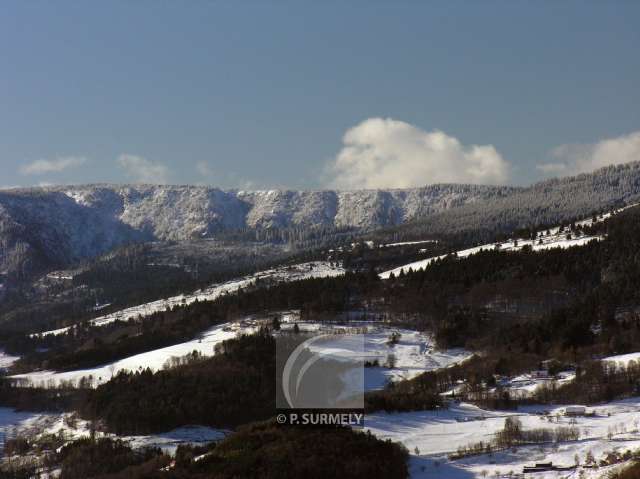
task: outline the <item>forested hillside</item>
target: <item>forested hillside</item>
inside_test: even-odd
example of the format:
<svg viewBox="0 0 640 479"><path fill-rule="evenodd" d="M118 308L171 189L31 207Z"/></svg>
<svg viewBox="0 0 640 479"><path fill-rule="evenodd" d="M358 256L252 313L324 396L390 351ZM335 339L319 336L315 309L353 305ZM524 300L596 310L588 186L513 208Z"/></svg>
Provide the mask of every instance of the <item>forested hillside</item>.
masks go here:
<svg viewBox="0 0 640 479"><path fill-rule="evenodd" d="M369 479L373 477L395 478L402 479L407 477L407 452L399 445L345 428L285 428L270 421L245 426L219 443L203 447L180 446L176 452L175 461L159 450L134 451L123 442L106 439L84 439L73 442L60 449L50 461L61 468L60 479L84 479L96 477L114 479L178 479L187 478L198 479L213 478L228 479L252 477L282 479L344 477L356 479Z"/></svg>
<svg viewBox="0 0 640 479"><path fill-rule="evenodd" d="M275 413L273 384L275 349L272 334L280 325L271 315L278 311L298 309L300 321L317 324L369 320L430 333L440 348L463 347L476 353L472 358L450 367L426 372L413 379L391 383L385 389L368 392L365 405L368 412L441 410L454 404L441 395L445 393L485 408L512 409L524 404L546 405L574 400L587 404L626 398L638 392L640 369L634 364L612 368L601 361L604 357L640 351L640 207L631 207L602 221L580 226L580 234L603 238L581 246L535 251L529 246L518 251L486 250L464 258L451 254L433 262L421 271L408 271L382 281L376 268L385 249L352 248L342 251L341 261L358 265L358 271L340 276L254 286L210 301L199 301L125 321L114 321L102 326L80 324L61 334L41 337L16 334L5 342L6 351L22 355L12 372L48 369L79 370L194 338L210 327L252 316L264 319L258 333L223 342L209 359L194 353L175 359L162 370L140 370L118 373L93 389L89 380L47 388L25 387L18 382L4 380L0 389L1 404L28 409L60 409L77 411L86 419L112 433L149 433L195 423L218 427L236 427L247 422L272 418ZM540 367L543 362L551 372L573 370L574 380L549 388L540 388L523 398L499 387L497 378L517 376ZM543 224L529 228L528 235L547 226ZM122 452L135 468L143 465ZM566 235L578 234L577 230L569 228Z"/></svg>
<svg viewBox="0 0 640 479"><path fill-rule="evenodd" d="M320 191L224 191L213 188L189 186L119 186L99 185L7 190L0 191L0 273L5 275L4 281L23 279L47 269L66 267L81 260L94 257L129 242L227 239L239 242L251 241L285 243L298 248L315 248L346 240L351 235L409 223L402 227L384 232L379 236L386 238L421 238L427 236L463 233L484 238L501 231L506 233L533 224L551 224L636 201L640 193L640 164L636 162L604 168L593 173L541 182L529 187L501 187L447 184L404 190Z"/></svg>
<svg viewBox="0 0 640 479"><path fill-rule="evenodd" d="M334 278L314 279L248 290L209 302L202 302L157 313L136 322L115 322L100 328L80 325L66 334L27 338L17 336L7 343L8 350L25 355L14 367L24 371L41 368L81 369L189 339L213 325L238 318L291 308L300 309L302 320L320 322L348 318L344 312L360 311L356 318L371 316L416 329L432 331L439 345L444 348L460 346L492 356L503 372L516 373L549 358L572 363L600 356L630 352L640 348L640 331L637 316L640 306L640 256L640 208L634 207L590 227L587 233L605 235L605 239L577 247L534 252L526 248L518 252L485 251L461 260L453 256L436 261L424 270L401 275L391 280L380 280L374 270ZM486 374L492 360L485 360L482 375Z"/></svg>
<svg viewBox="0 0 640 479"><path fill-rule="evenodd" d="M471 203L418 220L396 228L381 231L378 236L386 238L391 237L399 241L442 235L463 236L468 243L491 241L498 233L509 234L518 229L534 226L553 225L586 217L596 212L604 212L626 204L636 203L640 198L640 163L635 163L605 167L593 173L544 181L531 186L515 190L510 195L499 194L485 200Z"/></svg>

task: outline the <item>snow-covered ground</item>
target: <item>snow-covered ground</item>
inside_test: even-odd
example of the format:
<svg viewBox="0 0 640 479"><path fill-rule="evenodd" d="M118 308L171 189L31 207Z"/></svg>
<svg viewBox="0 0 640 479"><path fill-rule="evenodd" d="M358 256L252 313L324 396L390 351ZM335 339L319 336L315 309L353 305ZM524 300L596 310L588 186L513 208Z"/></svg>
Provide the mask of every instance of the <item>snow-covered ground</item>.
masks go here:
<svg viewBox="0 0 640 479"><path fill-rule="evenodd" d="M366 391L382 389L388 382L414 378L424 372L447 367L461 362L471 357L472 353L459 347L442 351L436 349L433 338L430 334L407 329L394 328L376 322L352 321L344 325L301 322L295 312L283 313L281 328L286 331L297 324L301 332L312 332L329 335L325 340L311 344L310 349L315 352L331 353L334 358L359 361L378 362L379 366L366 367L364 371L364 387ZM352 329L352 342L339 335L331 338L331 333L341 329ZM397 335L397 341L393 344L388 343L393 333ZM393 364L389 364L391 357Z"/></svg>
<svg viewBox="0 0 640 479"><path fill-rule="evenodd" d="M331 351L334 356L372 362L377 361L380 366L367 367L364 371L364 390L373 390L382 389L388 382L414 378L423 372L444 368L468 359L472 353L460 348L443 351L437 351L430 335L406 329L397 329L379 326L369 326L366 333L353 344L353 348L349 348L349 343L340 338L334 340L330 339L313 345L312 350ZM392 332L400 335L397 343L393 345L388 344ZM393 367L387 367L390 360L393 361Z"/></svg>
<svg viewBox="0 0 640 479"><path fill-rule="evenodd" d="M16 436L18 430L23 430L33 421L46 416L38 413L22 412L15 411L14 409L4 407L0 407L0 454L1 456L1 451L4 447L5 439Z"/></svg>
<svg viewBox="0 0 640 479"><path fill-rule="evenodd" d="M472 354L463 349L437 351L430 335L410 330L393 328L376 323L354 322L343 325L300 322L298 311L279 312L282 330L292 329L296 323L301 331L315 332L320 334L353 327L359 332L351 336L357 339L350 347L341 334L339 341L329 339L315 344L312 348L330 351L339 358L373 361L377 360L381 367L365 368L365 390L382 389L387 382L412 378L423 372L446 367L469 358ZM77 385L81 378L89 378L93 387L108 381L121 370L134 371L149 368L154 371L161 369L173 358L180 358L196 350L203 356L213 356L216 345L241 333L248 334L256 331L260 325L269 321L273 314L260 317L251 317L213 327L192 340L132 356L104 365L86 369L62 372L48 371L38 371L10 376L20 385L49 387L65 383ZM393 345L387 344L393 332L399 335L397 343ZM394 359L392 367L385 367L391 355Z"/></svg>
<svg viewBox="0 0 640 479"><path fill-rule="evenodd" d="M131 356L105 365L79 370L60 372L45 370L10 376L18 384L46 387L55 386L64 382L77 385L81 378L90 378L91 385L95 387L109 380L121 370L134 371L149 368L154 371L162 369L171 358L179 358L195 351L206 357L214 355L215 346L225 340L234 338L238 332L250 333L255 330L253 323L241 322L220 324L208 330L195 339L174 345Z"/></svg>
<svg viewBox="0 0 640 479"><path fill-rule="evenodd" d="M462 250L455 253L460 259L484 251L498 249L504 251L519 251L526 245L530 246L534 252L555 248L566 248L584 245L593 240L602 240L603 236L590 236L586 235L576 236L578 231L571 231L568 224L564 226L557 226L537 232L536 239L513 239L500 243L491 243ZM392 273L395 277L404 270L405 274L410 268L414 271L423 269L433 262L449 255L441 255L410 263L379 274L381 279L388 279ZM595 222L601 222L627 209L639 205L636 203L596 216ZM594 217L575 222L575 226L587 227L594 224ZM567 234L571 234L571 239L567 239Z"/></svg>
<svg viewBox="0 0 640 479"><path fill-rule="evenodd" d="M10 355L6 353L2 350L0 350L0 369L5 369L10 367L13 363L19 359L19 357L17 356Z"/></svg>
<svg viewBox="0 0 640 479"><path fill-rule="evenodd" d="M554 384L560 386L575 379L575 371L563 371L552 377L542 377L529 373L511 378L505 380L501 385L504 390L508 390L513 398L520 397L529 397L539 387L543 385L549 385Z"/></svg>
<svg viewBox="0 0 640 479"><path fill-rule="evenodd" d="M410 466L412 478L442 478L446 479L495 477L495 474L522 473L523 466L539 462L551 462L560 466L570 466L574 464L576 454L583 465L589 450L597 461L602 460L609 451L621 452L640 449L640 397L589 407L596 415L571 419L562 415L566 405L549 408L547 417L539 414L542 407L531 406L517 411L488 411L466 403L454 404L449 410L411 412L387 414L381 413L366 415L365 427L378 437L399 442L405 445L412 455ZM489 442L504 425L504 419L509 416L516 416L521 422L524 429L565 427L574 426L580 430L580 438L575 441L562 442L556 447L552 444L521 446L512 450L451 461L446 457L460 447L481 441ZM527 475L528 479L579 477L575 471L554 471ZM585 470L586 477L601 477L609 468L600 468L597 472Z"/></svg>
<svg viewBox="0 0 640 479"><path fill-rule="evenodd" d="M125 436L119 438L128 442L132 448L137 449L147 447L157 447L161 449L166 453L173 455L178 445L182 444L199 445L203 445L210 442L222 440L230 432L228 431L202 426L184 426L168 432L151 435Z"/></svg>
<svg viewBox="0 0 640 479"><path fill-rule="evenodd" d="M636 361L636 362L640 361L640 352L635 352L633 353L613 356L607 357L602 359L603 362L611 362L621 366L626 366L632 361Z"/></svg>
<svg viewBox="0 0 640 479"><path fill-rule="evenodd" d="M400 242L395 243L391 243L383 244L379 245L379 248L397 247L402 246L413 246L422 244L433 243L438 243L438 240L422 240L418 241Z"/></svg>
<svg viewBox="0 0 640 479"><path fill-rule="evenodd" d="M585 442L583 448L563 445L559 447L557 453L547 453L551 448L548 444L543 448L530 446L518 448L511 451L494 453L489 459L485 456L467 458L449 463L445 458L437 457L411 455L409 459L409 478L414 479L485 479L489 478L510 479L608 479L610 474L630 465L630 461L610 466L594 468L580 467L562 471L554 471L530 473L523 474L523 466L531 466L543 462L551 462L555 465L562 466L571 466L573 462L573 455L578 454L582 461L589 450L597 458L605 455L598 456L599 452L612 451L611 448L600 451L596 448L593 442Z"/></svg>
<svg viewBox="0 0 640 479"><path fill-rule="evenodd" d="M566 233L562 233L531 240L520 239L499 243L491 243L454 252L458 258L464 258L483 251L497 250L504 251L519 251L526 245L530 246L533 251L537 251L546 250L554 248L566 248L584 245L591 241L597 241L603 238L600 236L583 236L570 239L566 239ZM417 261L380 273L380 278L387 279L392 275L397 276L403 271L406 273L410 269L414 271L422 270L435 261L446 257L449 255L442 255Z"/></svg>
<svg viewBox="0 0 640 479"><path fill-rule="evenodd" d="M468 479L490 477L507 477L510 472L521 475L523 466L539 462L549 462L561 466L574 465L576 454L583 465L589 452L598 462L609 453L640 449L640 397L595 406L592 410L597 414L573 419L562 416L565 406L551 408L547 416L540 415L537 407L530 406L517 411L489 411L464 403L452 405L449 409L391 414L383 413L367 414L364 427L377 437L400 442L410 450L410 470L412 478ZM580 432L579 440L550 444L520 446L507 451L496 452L452 461L448 459L448 454L456 451L458 447L481 441L490 441L496 432L503 428L505 417L517 417L526 429L576 426ZM41 414L19 413L6 408L0 408L0 439L26 433L36 435L55 434L69 441L90 435L90 426L88 422L75 418L70 414ZM229 432L200 426L186 426L164 433L145 436L120 436L135 448L150 446L159 447L172 454L179 443L200 444L221 439ZM526 475L530 479L578 477L579 470L557 471ZM585 469L584 477L593 479L602 477L616 466L593 470ZM98 432L99 437L108 435Z"/></svg>
<svg viewBox="0 0 640 479"><path fill-rule="evenodd" d="M95 326L102 326L118 320L125 321L147 316L157 312L165 311L175 306L187 305L197 301L211 301L225 294L230 294L253 285L258 281L271 282L289 282L312 278L332 277L344 274L344 269L339 265L321 261L317 261L270 269L220 284L213 285L203 290L199 290L187 295L180 295L143 304L118 311L92 319L90 323ZM44 336L52 334L56 335L66 333L72 327L65 327L34 334L34 336Z"/></svg>
<svg viewBox="0 0 640 479"><path fill-rule="evenodd" d="M90 436L91 432L91 426L89 422L75 417L73 413L50 414L44 413L23 413L7 408L0 408L0 451L3 446L5 438L11 438L20 435L37 438L54 435L62 438L64 442L68 442ZM129 443L132 448L157 447L162 449L165 453L174 454L178 445L183 444L199 445L223 439L230 431L195 425L181 427L167 432L149 435L122 436L96 431L96 436L118 438Z"/></svg>

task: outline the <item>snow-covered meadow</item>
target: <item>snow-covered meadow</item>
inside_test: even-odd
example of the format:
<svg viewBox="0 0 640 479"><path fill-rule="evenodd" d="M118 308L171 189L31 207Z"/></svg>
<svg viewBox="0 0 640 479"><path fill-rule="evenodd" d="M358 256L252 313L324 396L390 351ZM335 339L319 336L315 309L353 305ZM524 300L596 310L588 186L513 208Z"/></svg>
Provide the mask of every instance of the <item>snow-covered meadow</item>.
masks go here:
<svg viewBox="0 0 640 479"><path fill-rule="evenodd" d="M640 398L632 398L587 408L596 415L571 418L564 416L565 404L549 408L546 415L540 414L543 408L539 406L524 407L517 411L489 411L466 403L456 404L445 410L398 413L379 413L366 415L365 428L378 437L403 443L411 454L411 478L422 478L465 479L491 477L508 477L509 473L522 474L523 467L538 462L550 462L559 466L573 466L577 457L580 464L584 464L588 453L592 454L596 462L604 459L609 452L634 451L640 449ZM579 440L562 442L555 445L550 443L517 447L506 451L469 457L457 460L449 460L448 455L455 452L457 448L481 441L489 442L504 425L505 418L510 416L517 417L524 429L565 427L576 426L581 434ZM577 470L543 472L532 474L528 473L525 477L534 479L578 477ZM585 469L585 478L599 478L616 466L610 466L596 470Z"/></svg>
<svg viewBox="0 0 640 479"><path fill-rule="evenodd" d="M0 370L9 368L13 363L19 359L19 356L16 356L8 354L4 351L0 349Z"/></svg>
<svg viewBox="0 0 640 479"><path fill-rule="evenodd" d="M600 236L589 236L587 235L569 239L566 238L566 233L555 234L551 233L548 237L540 237L534 240L526 239L511 240L501 243L490 243L458 251L454 254L459 258L465 258L483 251L497 250L504 251L518 251L526 246L530 246L533 251L540 251L555 248L567 248L575 246L582 246L592 241L598 241L603 238ZM428 258L410 263L381 273L379 275L381 279L389 279L391 275L398 276L403 270L406 274L410 269L414 271L421 270L425 268L435 261L446 257L449 255L442 255L434 257Z"/></svg>
<svg viewBox="0 0 640 479"><path fill-rule="evenodd" d="M3 449L6 438L13 437L20 431L26 430L32 422L40 418L46 417L48 415L29 412L23 412L15 411L14 409L5 407L0 407L0 450Z"/></svg>
<svg viewBox="0 0 640 479"><path fill-rule="evenodd" d="M345 325L312 323L296 321L295 315L288 314L280 327L284 330L291 329L296 323L301 332L327 333L328 337L309 346L312 352L330 353L336 359L348 359L376 364L364 369L364 387L366 391L381 389L391 381L411 379L426 371L430 371L451 366L472 357L472 353L462 348L454 348L446 350L438 350L430 334L407 329L395 328L375 322L353 321ZM354 341L346 341L343 336L331 337L331 333L341 329L358 331L352 335ZM390 342L392 335L396 336L395 342Z"/></svg>
<svg viewBox="0 0 640 479"><path fill-rule="evenodd" d="M576 235L576 231L570 229L568 224L564 226L557 226L537 232L535 239L511 239L504 242L490 243L461 250L454 252L458 258L464 258L478 253L482 251L496 250L505 251L518 251L528 245L534 252L556 248L567 248L575 246L582 246L592 241L603 240L602 236ZM404 270L405 274L410 269L414 271L423 269L436 260L442 259L449 255L441 255L420 260L380 273L380 278L387 279L392 275L397 276ZM596 222L602 222L627 209L638 205L635 203L619 209L575 222L575 227L590 227ZM420 243L413 242L407 244Z"/></svg>
<svg viewBox="0 0 640 479"><path fill-rule="evenodd" d="M614 363L620 366L627 366L632 361L636 361L636 362L640 361L640 352L631 353L613 356L606 357L601 360L604 362Z"/></svg>
<svg viewBox="0 0 640 479"><path fill-rule="evenodd" d="M138 354L104 365L91 368L61 372L47 370L9 376L17 385L48 387L53 387L64 383L73 385L77 385L82 378L89 379L89 383L94 387L106 382L119 372L124 370L135 371L148 368L154 371L161 369L173 358L180 358L195 351L205 357L214 355L215 346L225 340L234 338L238 332L250 333L255 330L254 325L239 323L227 323L213 327L192 340L162 348Z"/></svg>
<svg viewBox="0 0 640 479"><path fill-rule="evenodd" d="M533 373L526 373L512 378L508 378L502 381L500 385L503 390L510 392L512 398L523 397L529 397L535 392L537 388L541 386L554 384L560 386L575 379L575 371L563 371L553 376L540 376Z"/></svg>
<svg viewBox="0 0 640 479"><path fill-rule="evenodd" d="M322 261L315 261L270 269L222 283L213 285L203 290L199 290L189 294L183 294L135 306L97 317L89 321L91 325L102 326L117 321L125 321L151 315L155 313L165 311L174 307L188 305L198 301L212 301L225 294L231 294L243 289L254 285L260 281L277 283L282 282L290 282L307 279L339 276L344 274L344 269L339 265ZM64 334L73 327L69 326L34 334L40 336Z"/></svg>
<svg viewBox="0 0 640 479"><path fill-rule="evenodd" d="M153 372L163 368L174 358L183 357L195 351L205 357L214 355L216 345L239 334L252 334L263 324L268 324L275 314L280 318L282 331L291 330L296 324L302 332L329 333L354 327L359 331L355 336L364 341L364 357L362 345L349 348L344 341L334 342L330 340L317 343L311 349L315 351L321 348L339 358L378 362L380 366L365 368L365 390L382 389L387 382L413 378L423 372L450 366L471 357L471 353L463 349L437 350L430 334L404 329L393 328L383 324L367 322L352 322L342 325L300 321L299 311L286 311L258 317L251 317L215 326L189 341L135 355L107 364L91 368L64 372L48 371L38 371L10 376L18 385L49 387L57 386L63 383L77 385L83 377L94 387L108 381L121 370L135 371L150 368ZM388 344L393 333L399 336L395 344ZM393 361L392 368L387 366L392 355Z"/></svg>
<svg viewBox="0 0 640 479"><path fill-rule="evenodd" d="M383 389L386 384L392 381L411 379L424 372L444 368L463 361L471 357L471 353L461 348L440 351L436 349L431 336L425 333L404 329L398 329L381 326L373 326L368 328L366 333L362 335L361 341L354 343L353 348L349 350L348 345L343 339L323 341L312 346L312 350L323 351L331 351L333 356L365 361L378 365L364 368L364 387L367 391L372 390ZM394 345L389 344L390 336L395 333L400 336Z"/></svg>
<svg viewBox="0 0 640 479"><path fill-rule="evenodd" d="M32 413L18 412L9 408L0 408L0 451L4 445L5 439L20 436L29 437L35 440L47 436L56 436L62 439L65 443L91 436L91 426L89 422L76 417L74 413ZM147 435L119 436L97 430L93 433L98 437L104 437L117 438L129 443L132 448L139 449L146 447L156 447L162 449L165 453L174 454L178 445L185 444L200 445L223 439L230 431L194 425L181 427L167 432Z"/></svg>

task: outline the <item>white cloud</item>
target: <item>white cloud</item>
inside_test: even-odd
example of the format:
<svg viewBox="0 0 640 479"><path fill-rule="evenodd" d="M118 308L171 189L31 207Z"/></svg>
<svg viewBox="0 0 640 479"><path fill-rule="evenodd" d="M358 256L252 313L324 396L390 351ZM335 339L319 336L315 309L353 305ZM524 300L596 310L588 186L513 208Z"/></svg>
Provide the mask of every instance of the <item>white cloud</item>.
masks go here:
<svg viewBox="0 0 640 479"><path fill-rule="evenodd" d="M196 171L202 176L209 178L214 176L214 171L211 167L209 163L205 161L198 161L196 164Z"/></svg>
<svg viewBox="0 0 640 479"><path fill-rule="evenodd" d="M449 182L491 184L501 184L507 182L509 175L509 165L492 145L463 145L455 138L441 131L425 131L408 123L388 118L370 118L348 130L343 137L343 148L328 167L329 185L345 189L372 188L403 188L421 186L427 184Z"/></svg>
<svg viewBox="0 0 640 479"><path fill-rule="evenodd" d="M137 183L154 184L164 184L168 183L169 173L169 169L164 165L139 156L128 154L121 154L116 161L118 165L125 170L127 176Z"/></svg>
<svg viewBox="0 0 640 479"><path fill-rule="evenodd" d="M554 161L537 165L538 169L547 174L576 174L588 172L610 165L626 163L640 160L640 130L629 134L610 139L606 139L592 144L575 144L561 145L551 151Z"/></svg>
<svg viewBox="0 0 640 479"><path fill-rule="evenodd" d="M50 173L56 173L70 168L74 168L82 165L88 161L85 157L73 156L68 156L66 157L58 157L54 159L40 159L22 166L20 169L21 174L26 175L38 175Z"/></svg>

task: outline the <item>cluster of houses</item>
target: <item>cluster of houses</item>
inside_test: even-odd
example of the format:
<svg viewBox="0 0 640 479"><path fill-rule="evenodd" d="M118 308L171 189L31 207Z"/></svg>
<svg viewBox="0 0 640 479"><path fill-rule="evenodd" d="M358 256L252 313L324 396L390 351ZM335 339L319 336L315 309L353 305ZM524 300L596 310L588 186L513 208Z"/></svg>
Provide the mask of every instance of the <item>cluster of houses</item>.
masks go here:
<svg viewBox="0 0 640 479"><path fill-rule="evenodd" d="M572 380L575 375L575 370L570 368L566 370L554 373L544 367L515 377L510 377L494 375L495 383L498 387L510 388L516 391L520 391L526 394L534 391L538 385L553 381L557 381L561 383Z"/></svg>
<svg viewBox="0 0 640 479"><path fill-rule="evenodd" d="M622 463L631 459L633 454L628 448L624 453L612 452L607 453L605 457L599 461L595 461L593 457L584 464L580 466L583 469L593 469ZM523 466L523 474L525 478L527 474L533 474L542 472L559 471L574 471L578 469L578 464L565 466L554 465L552 462L544 462L540 463L536 463L532 466ZM573 472L569 475L564 477L574 477ZM601 477L609 477L609 475L603 476ZM532 476L536 478L540 476Z"/></svg>
<svg viewBox="0 0 640 479"><path fill-rule="evenodd" d="M240 320L232 322L223 328L223 331L228 332L238 332L245 331L250 328L254 327L258 327L262 325L268 325L267 320L257 320L250 318L245 318Z"/></svg>

